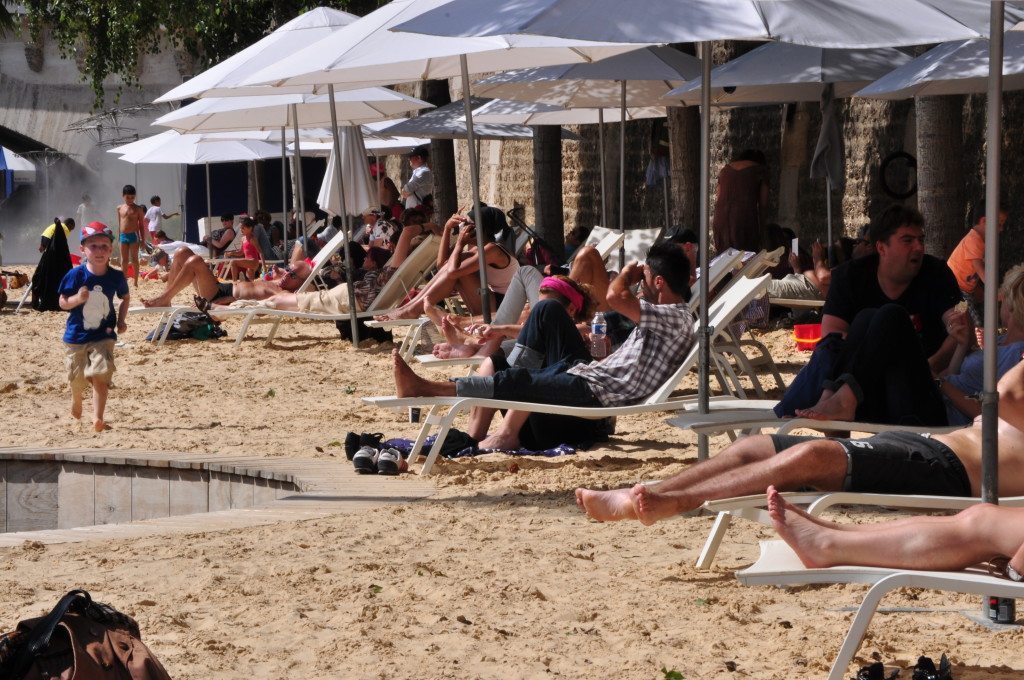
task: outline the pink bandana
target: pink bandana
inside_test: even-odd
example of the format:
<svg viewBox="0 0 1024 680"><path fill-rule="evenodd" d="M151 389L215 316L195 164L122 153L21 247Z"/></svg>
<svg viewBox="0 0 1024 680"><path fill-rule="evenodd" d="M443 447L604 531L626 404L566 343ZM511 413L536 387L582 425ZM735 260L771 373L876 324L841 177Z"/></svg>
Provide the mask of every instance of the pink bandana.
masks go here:
<svg viewBox="0 0 1024 680"><path fill-rule="evenodd" d="M572 305L578 310L583 310L583 295L569 284L562 280L554 277L545 277L540 284L540 288L549 288L558 292L567 298Z"/></svg>

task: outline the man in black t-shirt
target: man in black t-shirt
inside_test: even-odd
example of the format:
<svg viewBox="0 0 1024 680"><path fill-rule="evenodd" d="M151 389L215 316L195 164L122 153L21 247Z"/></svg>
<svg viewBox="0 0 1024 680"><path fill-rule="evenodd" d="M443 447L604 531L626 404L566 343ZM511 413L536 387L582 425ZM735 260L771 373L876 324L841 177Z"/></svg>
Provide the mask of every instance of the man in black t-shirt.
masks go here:
<svg viewBox="0 0 1024 680"><path fill-rule="evenodd" d="M870 360L869 354L884 349L887 354L905 356L912 364L917 357L922 363L918 371L926 377L947 367L957 343L948 335L947 325L960 296L955 277L944 261L924 253L924 218L915 210L896 205L888 208L872 222L867 236L875 245L876 253L846 263L835 270L823 310L822 338L838 333L845 339L858 315L892 305L905 309L914 332L887 336L883 323L870 327L867 341L860 335L854 348L844 341L837 352L835 342L824 340L776 410L777 415L792 415L796 410L811 407L837 386L828 381L836 379L856 361ZM862 317L861 329L868 327ZM850 356L857 351L861 356Z"/></svg>

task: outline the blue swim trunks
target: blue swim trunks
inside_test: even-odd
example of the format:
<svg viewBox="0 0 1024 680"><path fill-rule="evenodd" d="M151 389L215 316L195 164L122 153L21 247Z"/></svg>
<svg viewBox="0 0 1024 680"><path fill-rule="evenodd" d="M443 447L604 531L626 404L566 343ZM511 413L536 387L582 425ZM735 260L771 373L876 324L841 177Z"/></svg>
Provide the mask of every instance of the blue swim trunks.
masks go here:
<svg viewBox="0 0 1024 680"><path fill-rule="evenodd" d="M119 243L130 244L138 242L139 238L137 232L126 233L122 232L119 237Z"/></svg>

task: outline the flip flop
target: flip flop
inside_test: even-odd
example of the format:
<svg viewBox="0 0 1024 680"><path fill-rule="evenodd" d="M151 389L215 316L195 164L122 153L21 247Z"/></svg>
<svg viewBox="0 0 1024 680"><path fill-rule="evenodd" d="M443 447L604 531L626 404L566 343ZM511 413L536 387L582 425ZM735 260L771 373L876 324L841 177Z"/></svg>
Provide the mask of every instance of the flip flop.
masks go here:
<svg viewBox="0 0 1024 680"><path fill-rule="evenodd" d="M198 295L194 295L194 304L201 312L208 313L210 308L210 302L206 299Z"/></svg>

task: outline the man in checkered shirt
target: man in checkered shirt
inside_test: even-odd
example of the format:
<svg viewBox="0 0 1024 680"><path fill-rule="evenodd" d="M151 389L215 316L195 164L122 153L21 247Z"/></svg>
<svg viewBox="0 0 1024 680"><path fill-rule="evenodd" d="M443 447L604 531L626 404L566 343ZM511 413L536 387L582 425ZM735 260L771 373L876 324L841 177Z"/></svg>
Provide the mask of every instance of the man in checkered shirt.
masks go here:
<svg viewBox="0 0 1024 680"><path fill-rule="evenodd" d="M648 252L646 264L630 263L609 285L606 299L610 308L638 324L622 346L601 362L580 358L567 358L545 366L511 365L496 357L486 359L476 376L457 378L452 382L431 382L418 377L395 351L393 355L396 392L399 397L436 396L459 396L589 407L606 407L636 404L648 397L678 368L694 343L694 317L687 304L689 297L689 263L684 253L672 243L653 245ZM545 305L544 301L533 309L520 336L520 342L530 334L541 337L548 348L578 345L580 338L567 310L560 304ZM520 431L529 416L528 412L508 411L494 435L487 436L494 409L473 409L468 434L478 441L481 449L517 450L520 445ZM644 297L639 299L630 289L639 283ZM552 351L540 351L541 355L552 356Z"/></svg>

